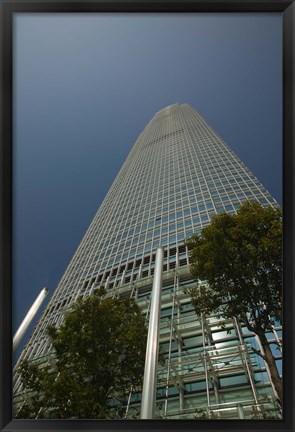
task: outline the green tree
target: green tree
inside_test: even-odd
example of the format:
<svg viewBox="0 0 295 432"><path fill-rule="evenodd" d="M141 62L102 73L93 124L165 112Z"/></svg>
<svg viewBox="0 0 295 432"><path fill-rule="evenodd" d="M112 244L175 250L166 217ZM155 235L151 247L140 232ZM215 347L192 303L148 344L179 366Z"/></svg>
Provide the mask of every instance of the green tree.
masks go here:
<svg viewBox="0 0 295 432"><path fill-rule="evenodd" d="M282 382L267 338L266 333L272 330L274 323L282 320L282 217L281 210L269 207L264 208L258 203L245 202L239 209L236 215L224 213L214 216L211 224L203 229L200 235L194 235L187 240L187 244L190 250L191 260L191 273L193 277L201 281L201 285L190 290L194 307L197 314L218 314L222 309L222 315L228 318L236 317L240 321L244 323L249 330L257 335L261 343L263 351L254 349L268 364L272 381L276 390L280 402L282 405Z"/></svg>
<svg viewBox="0 0 295 432"><path fill-rule="evenodd" d="M120 409L120 403L131 386L142 385L144 366L147 332L142 314L138 306L132 298L102 298L103 291L75 304L72 311L65 316L64 323L58 327L49 327L48 332L55 354L51 364L41 368L35 363L25 361L21 364L19 369L22 382L29 392L28 397L21 409L17 414L17 418L44 418L48 417L64 419L75 418L84 419L119 418L121 414ZM110 407L110 399L119 401L117 411Z"/></svg>

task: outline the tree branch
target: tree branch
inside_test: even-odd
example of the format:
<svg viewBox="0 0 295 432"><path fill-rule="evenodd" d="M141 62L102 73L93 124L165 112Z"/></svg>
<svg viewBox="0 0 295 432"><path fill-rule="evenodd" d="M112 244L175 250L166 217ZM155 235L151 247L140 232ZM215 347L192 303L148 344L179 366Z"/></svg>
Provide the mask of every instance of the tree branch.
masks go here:
<svg viewBox="0 0 295 432"><path fill-rule="evenodd" d="M252 351L256 353L258 355L264 360L266 359L265 355L262 354L261 350L258 350L251 346Z"/></svg>
<svg viewBox="0 0 295 432"><path fill-rule="evenodd" d="M273 344L279 346L277 347L282 347L282 343L277 341L272 341L268 342L269 345Z"/></svg>

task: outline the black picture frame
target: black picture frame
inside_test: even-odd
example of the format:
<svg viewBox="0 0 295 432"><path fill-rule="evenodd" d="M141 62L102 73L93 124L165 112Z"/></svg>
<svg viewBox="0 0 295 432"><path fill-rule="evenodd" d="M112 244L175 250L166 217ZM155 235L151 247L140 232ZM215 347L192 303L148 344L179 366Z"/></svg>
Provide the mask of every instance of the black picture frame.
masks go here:
<svg viewBox="0 0 295 432"><path fill-rule="evenodd" d="M182 1L164 0L160 1L128 0L89 1L73 0L28 1L0 0L1 56L1 152L0 156L1 196L0 234L1 246L0 282L1 334L0 357L0 421L1 431L42 431L69 430L78 431L97 430L101 431L142 430L155 432L165 430L209 431L228 430L254 431L259 430L290 432L294 430L294 393L295 389L294 374L294 291L294 247L295 243L294 226L294 178L295 174L294 153L295 136L294 129L294 118L295 108L294 104L295 88L294 84L295 66L295 8L294 1L270 0L214 0L186 0ZM11 291L12 281L12 183L13 179L12 164L13 149L12 122L12 22L13 14L20 12L150 12L282 12L283 28L283 183L284 263L284 420L235 421L201 420L158 421L146 420L115 421L107 420L12 420L12 295Z"/></svg>

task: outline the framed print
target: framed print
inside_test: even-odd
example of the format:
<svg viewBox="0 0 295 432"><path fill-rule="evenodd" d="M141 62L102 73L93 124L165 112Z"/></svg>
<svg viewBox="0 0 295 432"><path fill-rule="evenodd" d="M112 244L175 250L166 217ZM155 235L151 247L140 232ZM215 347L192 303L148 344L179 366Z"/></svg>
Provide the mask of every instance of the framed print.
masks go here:
<svg viewBox="0 0 295 432"><path fill-rule="evenodd" d="M1 1L2 81L1 208L1 431L28 430L251 430L292 431L294 424L293 339L294 179L294 1L286 1L134 1L63 1Z"/></svg>

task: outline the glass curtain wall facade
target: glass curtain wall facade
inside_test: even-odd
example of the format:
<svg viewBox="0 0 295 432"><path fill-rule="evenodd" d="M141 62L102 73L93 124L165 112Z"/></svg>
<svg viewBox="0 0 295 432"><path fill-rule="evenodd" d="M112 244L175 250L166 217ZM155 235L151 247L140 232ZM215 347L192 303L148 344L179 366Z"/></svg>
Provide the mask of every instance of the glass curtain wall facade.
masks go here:
<svg viewBox="0 0 295 432"><path fill-rule="evenodd" d="M50 302L22 353L18 363L25 358L42 364L49 361L50 343L45 332L48 325L61 323L65 312L77 300L91 295L102 285L106 287L108 296L128 296L136 298L148 323L156 247L164 246L162 303L160 329L160 344L166 358L165 365L159 365L158 372L156 418L178 419L211 418L225 419L279 417L267 368L263 360L251 351L250 346L259 347L257 338L240 323L230 320L197 317L185 289L196 283L190 279L188 254L184 239L209 224L212 216L221 212L235 213L245 200L258 201L263 205L278 206L275 200L243 163L193 107L186 104L173 104L156 113L140 135L129 154L61 279ZM139 417L141 397L141 389L134 389L126 398L126 418ZM14 385L14 395L17 408L25 396L22 392L20 380L16 373ZM276 326L268 337L281 341L281 326ZM281 369L281 353L276 351L278 365Z"/></svg>

